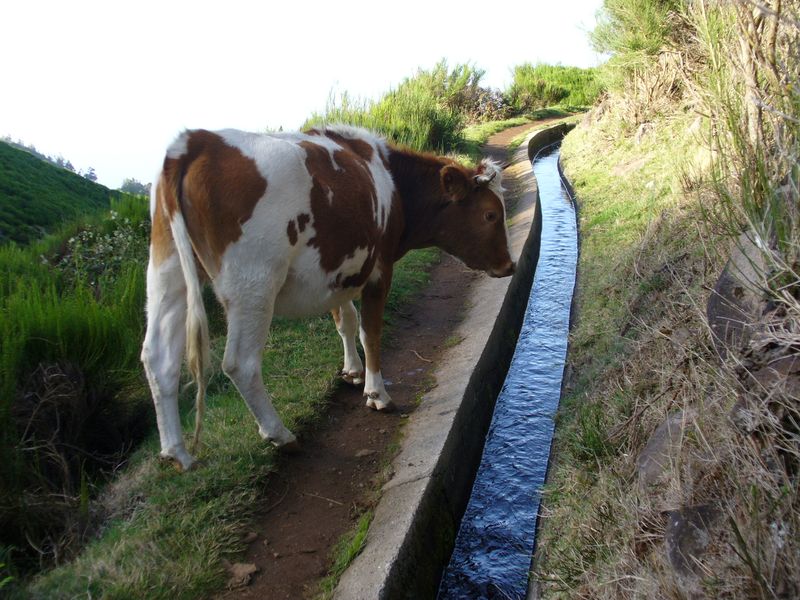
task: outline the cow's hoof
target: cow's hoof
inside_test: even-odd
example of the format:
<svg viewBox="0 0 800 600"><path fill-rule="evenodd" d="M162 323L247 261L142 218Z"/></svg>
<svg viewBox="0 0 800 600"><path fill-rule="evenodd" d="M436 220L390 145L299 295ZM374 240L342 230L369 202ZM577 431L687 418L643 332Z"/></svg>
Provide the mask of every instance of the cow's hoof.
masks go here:
<svg viewBox="0 0 800 600"><path fill-rule="evenodd" d="M364 384L364 371L347 371L341 370L341 376L343 380L350 385L356 386Z"/></svg>
<svg viewBox="0 0 800 600"><path fill-rule="evenodd" d="M394 411L395 406L388 395L382 397L377 393L371 393L369 394L365 394L366 400L366 406L378 411L389 412Z"/></svg>
<svg viewBox="0 0 800 600"><path fill-rule="evenodd" d="M295 436L287 429L285 429L283 434L279 437L271 436L263 436L269 441L278 449L280 449L282 452L293 453L295 449L299 450L299 444Z"/></svg>
<svg viewBox="0 0 800 600"><path fill-rule="evenodd" d="M196 467L198 463L186 450L182 448L172 449L166 451L162 451L159 455L159 459L163 462L168 463L176 467L178 471L183 472L189 471Z"/></svg>
<svg viewBox="0 0 800 600"><path fill-rule="evenodd" d="M277 446L281 453L286 454L292 455L300 453L302 449L302 447L298 440L293 440L293 441Z"/></svg>

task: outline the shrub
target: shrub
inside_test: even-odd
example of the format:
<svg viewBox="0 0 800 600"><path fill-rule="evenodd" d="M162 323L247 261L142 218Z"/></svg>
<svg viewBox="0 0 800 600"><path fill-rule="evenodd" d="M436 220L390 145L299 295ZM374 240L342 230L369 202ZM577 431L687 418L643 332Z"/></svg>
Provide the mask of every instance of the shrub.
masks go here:
<svg viewBox="0 0 800 600"><path fill-rule="evenodd" d="M590 35L594 47L598 52L610 54L610 58L601 69L601 76L605 84L614 89L619 89L636 73L647 69L656 64L658 56L666 49L680 45L678 40L684 39L688 33L680 16L686 0L604 0L603 7L599 13L597 25Z"/></svg>
<svg viewBox="0 0 800 600"><path fill-rule="evenodd" d="M365 127L382 134L396 143L408 146L419 151L434 151L445 152L456 148L465 123L469 120L491 118L492 110L496 113L502 110L500 106L491 109L491 93L478 85L484 72L469 65L457 65L451 70L445 61L440 61L432 70L421 70L414 76L403 81L396 90L390 91L377 101L357 101L344 94L338 99L332 98L323 114L315 114L304 124L305 128L326 124L343 123Z"/></svg>
<svg viewBox="0 0 800 600"><path fill-rule="evenodd" d="M513 82L507 92L507 96L511 105L517 112L528 112L541 108L558 104L574 106L587 106L594 103L601 91L601 87L596 77L596 70L543 64L533 65L528 63L515 67Z"/></svg>

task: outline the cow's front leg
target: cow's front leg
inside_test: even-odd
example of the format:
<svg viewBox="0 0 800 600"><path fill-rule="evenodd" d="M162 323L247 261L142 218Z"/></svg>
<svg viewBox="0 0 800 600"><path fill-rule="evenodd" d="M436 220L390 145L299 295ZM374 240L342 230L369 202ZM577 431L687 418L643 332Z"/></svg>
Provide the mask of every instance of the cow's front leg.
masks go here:
<svg viewBox="0 0 800 600"><path fill-rule="evenodd" d="M364 383L364 368L356 347L356 337L358 330L358 314L352 301L331 311L338 332L343 341L344 359L344 365L341 373L344 381L352 385L359 385Z"/></svg>
<svg viewBox="0 0 800 600"><path fill-rule="evenodd" d="M385 388L381 372L380 353L381 334L383 321L383 314L389 283L383 279L377 283L368 283L362 292L360 340L364 349L366 366L364 394L366 398L366 405L377 410L390 410L394 408L392 401Z"/></svg>

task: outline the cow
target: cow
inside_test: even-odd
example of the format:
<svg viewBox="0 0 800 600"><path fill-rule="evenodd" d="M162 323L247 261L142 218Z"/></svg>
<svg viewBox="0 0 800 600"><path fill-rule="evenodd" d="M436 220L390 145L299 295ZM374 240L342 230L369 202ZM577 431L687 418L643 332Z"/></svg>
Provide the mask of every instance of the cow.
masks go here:
<svg viewBox="0 0 800 600"><path fill-rule="evenodd" d="M228 333L221 368L237 387L255 418L260 436L279 447L294 448L298 442L276 413L262 379L262 355L273 315L298 317L331 312L344 347L343 379L363 388L367 406L378 411L393 407L381 376L380 343L383 313L395 262L412 249L435 246L493 277L507 277L516 270L509 251L500 167L487 159L471 170L447 158L398 147L365 130L346 126L329 126L298 133L252 133L229 129L184 131L169 147L151 195L152 228L147 278L147 326L141 357L154 400L162 456L187 471L195 462L184 444L177 404L180 370L185 356L197 388L193 453L199 438L204 409L205 373L209 366L209 335L201 288L209 281L225 312ZM356 348L357 332L364 351L366 370ZM361 297L361 325L353 300Z"/></svg>

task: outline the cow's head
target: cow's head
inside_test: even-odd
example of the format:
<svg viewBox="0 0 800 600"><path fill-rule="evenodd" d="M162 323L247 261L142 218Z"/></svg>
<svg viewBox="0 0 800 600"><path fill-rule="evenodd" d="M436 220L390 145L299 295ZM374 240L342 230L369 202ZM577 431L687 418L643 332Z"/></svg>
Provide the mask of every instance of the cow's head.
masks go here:
<svg viewBox="0 0 800 600"><path fill-rule="evenodd" d="M454 164L442 167L440 174L441 189L446 200L439 236L439 244L444 250L460 259L471 268L485 271L494 277L504 277L513 274L515 265L510 256L508 242L500 167L490 160L483 160L476 170L471 171Z"/></svg>

